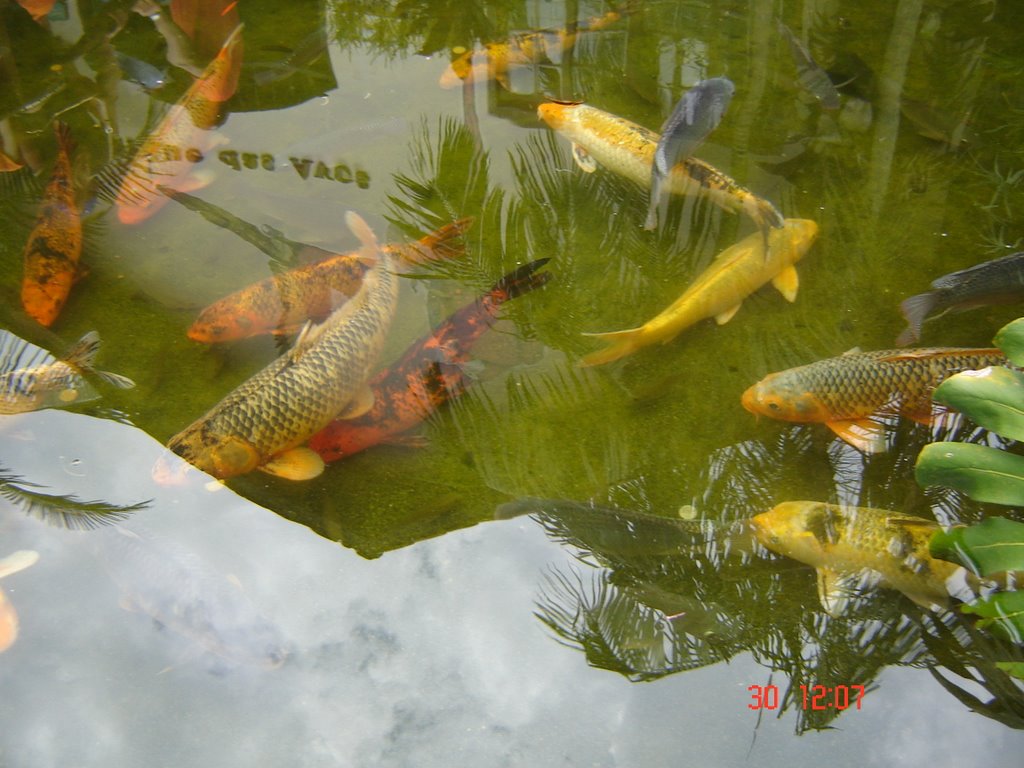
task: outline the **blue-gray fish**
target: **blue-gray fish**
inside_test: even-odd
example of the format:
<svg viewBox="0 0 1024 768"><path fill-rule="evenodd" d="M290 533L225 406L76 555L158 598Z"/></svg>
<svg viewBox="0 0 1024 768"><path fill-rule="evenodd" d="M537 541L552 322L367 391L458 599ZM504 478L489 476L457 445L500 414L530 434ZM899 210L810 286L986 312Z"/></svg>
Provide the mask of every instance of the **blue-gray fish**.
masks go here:
<svg viewBox="0 0 1024 768"><path fill-rule="evenodd" d="M148 63L115 50L116 61L125 78L140 85L148 91L158 90L167 84L167 73Z"/></svg>
<svg viewBox="0 0 1024 768"><path fill-rule="evenodd" d="M99 335L94 331L87 333L69 349L63 359L58 359L41 348L31 344L6 331L0 331L0 414L12 414L88 401L98 397L95 391L84 379L84 375L94 375L107 383L120 388L130 388L135 385L129 378L94 369L94 360L100 345Z"/></svg>
<svg viewBox="0 0 1024 768"><path fill-rule="evenodd" d="M778 26L780 33L787 41L798 72L798 81L801 86L819 101L824 109L831 110L837 110L840 106L840 99L838 91L826 72L817 64L805 46L787 26L780 22Z"/></svg>
<svg viewBox="0 0 1024 768"><path fill-rule="evenodd" d="M652 230L657 226L657 209L660 199L663 185L671 169L677 162L690 156L694 150L720 122L735 91L735 85L726 77L716 77L700 81L683 95L662 127L655 151L651 174L651 193L648 214L643 229Z"/></svg>
<svg viewBox="0 0 1024 768"><path fill-rule="evenodd" d="M264 616L234 580L214 569L193 551L172 540L155 536L149 532L117 526L94 534L99 544L99 557L108 573L121 592L121 604L125 609L144 613L169 630L187 639L200 648L232 662L273 668L282 664L288 654L287 645L278 627Z"/></svg>
<svg viewBox="0 0 1024 768"><path fill-rule="evenodd" d="M919 339L922 325L926 319L939 316L949 311L963 311L985 305L1014 303L1024 300L1024 250L942 276L931 283L931 291L909 297L900 303L900 310L909 324L898 337L896 343L901 346L911 344Z"/></svg>

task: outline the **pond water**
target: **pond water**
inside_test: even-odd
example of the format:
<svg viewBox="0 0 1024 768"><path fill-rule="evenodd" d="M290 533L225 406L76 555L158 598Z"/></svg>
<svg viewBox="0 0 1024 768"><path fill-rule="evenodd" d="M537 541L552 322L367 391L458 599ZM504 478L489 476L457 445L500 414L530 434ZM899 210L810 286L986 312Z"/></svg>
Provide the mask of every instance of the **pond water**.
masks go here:
<svg viewBox="0 0 1024 768"><path fill-rule="evenodd" d="M865 456L820 425L757 419L739 405L742 391L768 373L856 349L890 349L905 324L897 305L940 275L1018 250L1024 181L1024 11L1005 2L634 2L617 7L595 2L180 2L158 5L60 0L36 22L17 2L2 5L2 151L33 169L3 174L0 244L0 327L58 356L90 330L102 337L97 367L132 378L132 390L92 380L99 399L0 418L0 556L33 549L39 562L0 581L20 620L17 640L0 658L0 765L474 765L545 766L1009 764L1024 746L1024 692L992 666L1007 650L950 615L921 608L894 591L877 591L837 618L821 609L812 569L743 542L737 523L792 498L892 509L951 524L1006 513L914 482L917 452L943 430L905 421L890 425L887 451ZM381 368L516 267L545 257L546 285L508 302L461 366L471 385L413 429L419 444L377 444L300 483L255 471L218 484L194 469L176 484L156 471L168 440L285 350L284 336L205 345L185 335L200 310L222 296L321 254L359 248L343 214L359 213L383 242L404 243L468 216L463 255L403 270L397 310L379 362ZM657 230L643 231L648 192L605 168L584 174L565 140L536 117L542 101L582 101L657 131L687 87L721 74L737 88L722 122L694 153L791 217L817 221L819 237L803 261L794 303L769 286L749 297L726 325L704 320L671 340L602 367L577 364L601 343L583 334L638 326L668 306L722 251L758 230L698 196L663 201ZM134 148L185 93L239 22L238 79L209 129L180 133L189 178L167 177L181 195L141 221L124 223L111 199ZM57 154L52 124L59 117L73 135L72 172L85 211L83 275L49 330L27 317L20 300L23 253ZM1021 308L997 305L927 322L922 344L983 347ZM828 111L804 88L779 22L793 29L840 88L841 108ZM76 505L54 495L124 507L120 526L52 525ZM818 685L867 693L859 703L815 709L800 694ZM167 83L148 89L139 61L158 69ZM953 436L978 441L993 439L963 422ZM758 690L779 706L752 706ZM529 44L544 54L514 59Z"/></svg>

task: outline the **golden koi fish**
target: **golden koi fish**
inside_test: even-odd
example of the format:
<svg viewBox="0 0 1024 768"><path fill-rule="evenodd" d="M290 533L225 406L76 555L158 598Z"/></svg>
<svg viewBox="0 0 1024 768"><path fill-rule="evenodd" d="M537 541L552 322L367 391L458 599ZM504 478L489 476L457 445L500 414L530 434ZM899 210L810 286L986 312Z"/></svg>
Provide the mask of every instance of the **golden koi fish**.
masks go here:
<svg viewBox="0 0 1024 768"><path fill-rule="evenodd" d="M352 212L346 218L364 245L364 258L376 260L355 297L332 313L320 326L306 327L294 347L236 388L202 417L169 440L168 447L191 464L221 479L258 469L290 479L308 479L322 473L323 461L310 449L297 447L343 411L354 418L372 407L372 396L366 382L382 348L396 308L399 283L390 257L379 250L372 232L363 220Z"/></svg>
<svg viewBox="0 0 1024 768"><path fill-rule="evenodd" d="M241 55L242 39L242 25L238 25L229 36L218 54L144 142L129 163L115 198L118 219L125 224L136 224L150 217L169 200L156 188L161 185L188 192L204 185L201 179L187 178L192 170L195 157L189 159L189 150L205 154L219 143L220 139L213 131L221 105L230 97L237 72L236 61Z"/></svg>
<svg viewBox="0 0 1024 768"><path fill-rule="evenodd" d="M932 392L942 381L956 373L1005 363L1005 357L998 349L921 348L865 352L854 351L806 365L770 374L742 394L742 406L752 413L786 421L806 423L824 423L845 441L864 452L873 453L885 450L885 426L872 417L903 416L928 425L933 419Z"/></svg>
<svg viewBox="0 0 1024 768"><path fill-rule="evenodd" d="M13 606L6 597L4 593L0 588L0 653L4 652L13 645L17 638L19 624L17 614ZM38 552L31 550L20 550L0 559L0 579L20 571L33 565L39 558Z"/></svg>
<svg viewBox="0 0 1024 768"><path fill-rule="evenodd" d="M928 608L947 606L951 595L961 587L957 580L969 581L965 570L956 564L931 557L928 542L939 527L936 522L882 509L847 507L812 501L791 501L779 504L770 511L754 516L751 521L757 539L770 550L814 567L818 575L818 593L822 605L831 616L841 614L849 598L866 588L881 587L898 590L916 603Z"/></svg>
<svg viewBox="0 0 1024 768"><path fill-rule="evenodd" d="M614 332L585 334L598 337L610 342L607 347L585 356L580 363L589 366L611 362L657 342L668 342L682 331L701 320L713 317L720 324L728 322L738 310L742 301L769 281L791 302L795 300L798 288L798 277L794 266L806 253L817 237L818 227L814 221L801 219L785 219L783 227L770 231L770 248L766 260L762 235L754 233L722 252L715 260L673 304L641 327Z"/></svg>
<svg viewBox="0 0 1024 768"><path fill-rule="evenodd" d="M653 165L660 135L628 120L587 105L547 102L538 106L538 116L552 128L570 140L574 160L582 170L589 173L595 171L599 164L645 188L651 187ZM660 190L679 195L703 195L728 212L746 212L762 232L783 226L783 217L770 202L757 196L711 165L693 157L687 157L668 170Z"/></svg>
<svg viewBox="0 0 1024 768"><path fill-rule="evenodd" d="M6 332L0 332L0 349L4 360L16 361L14 368L0 372L0 414L14 414L90 400L97 396L83 378L83 374L95 375L109 384L121 388L130 388L135 385L130 379L116 374L96 370L93 362L101 343L98 334L94 331L86 334L69 349L64 359L60 360Z"/></svg>
<svg viewBox="0 0 1024 768"><path fill-rule="evenodd" d="M26 313L44 326L52 325L66 302L73 284L80 275L80 258L83 240L81 217L73 186L70 154L74 145L67 124L59 122L55 126L58 144L58 156L37 219L23 253L24 271L21 292L21 302Z"/></svg>

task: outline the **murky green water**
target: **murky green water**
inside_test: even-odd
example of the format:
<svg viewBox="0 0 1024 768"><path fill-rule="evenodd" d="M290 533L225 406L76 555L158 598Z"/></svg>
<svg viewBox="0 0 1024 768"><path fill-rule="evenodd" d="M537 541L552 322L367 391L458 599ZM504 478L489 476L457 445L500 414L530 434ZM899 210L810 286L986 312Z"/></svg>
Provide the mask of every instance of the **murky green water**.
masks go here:
<svg viewBox="0 0 1024 768"><path fill-rule="evenodd" d="M1022 692L991 666L1006 651L885 591L838 620L820 610L811 569L743 547L728 535L733 523L788 499L816 499L971 522L990 509L915 485L912 465L931 430L905 422L892 429L890 450L867 458L820 426L757 420L739 406L740 393L766 373L859 348L890 348L904 324L897 304L941 275L1018 249L1024 115L1022 14L1008 3L644 3L502 79L440 85L459 49L600 17L609 7L592 3L242 3L202 21L192 46L201 50L243 20L244 55L238 87L196 171L207 184L192 194L265 232L335 251L357 248L342 213L357 210L385 241L412 240L453 219L473 216L464 258L422 269L404 284L382 365L521 263L549 257L547 286L507 304L497 325L474 346L471 388L421 425L427 447L375 446L300 484L252 472L213 494L195 476L187 486L160 486L149 473L163 443L277 355L281 347L266 337L208 348L184 335L202 306L282 268L254 245L173 200L141 225L122 225L92 184L82 261L89 268L50 332L25 317L19 300L22 254L55 151L50 123L59 111L78 142L75 164L81 181L105 170L194 81L168 61L160 25L118 3L59 3L45 26L5 3L1 98L4 151L38 165L38 180L4 186L0 254L3 327L57 354L91 329L104 339L99 367L131 377L138 386L72 409L6 417L0 425L0 466L55 493L122 503L154 500L128 522L193 554L213 580L235 575L245 590L212 599L202 578L177 591L160 569L138 568L138 584L165 590L166 605L215 605L210 627L188 640L174 620L121 611L102 534L48 528L13 502L0 519L0 557L18 548L40 551L40 563L1 582L22 619L19 641L0 657L0 765L300 762L305 765L659 765L805 762L808 748L838 764L1003 763L1021 750ZM597 344L582 333L635 327L671 303L717 254L754 230L750 221L693 198L671 200L656 233L642 231L648 195L604 169L585 175L572 161L568 144L535 117L545 99L580 100L657 130L684 89L717 74L737 84L726 118L696 153L792 217L816 220L821 237L800 266L800 294L791 305L769 286L749 298L729 324L700 323L673 340L599 369L576 365ZM243 598L279 633L291 654L276 670L211 653L210 636L246 647ZM923 344L982 347L1021 307L989 307L927 323ZM800 33L843 93L842 109L827 113L802 89L778 20ZM112 48L166 70L169 84L151 93L126 78L99 92L94 83L108 60ZM862 709L803 709L800 685L866 686ZM496 506L525 496L571 501L517 507L541 515L494 521ZM751 710L749 685L778 685L784 712ZM684 506L707 522L704 536L675 521ZM190 3L173 3L173 18L189 30ZM954 683L987 704L972 707Z"/></svg>

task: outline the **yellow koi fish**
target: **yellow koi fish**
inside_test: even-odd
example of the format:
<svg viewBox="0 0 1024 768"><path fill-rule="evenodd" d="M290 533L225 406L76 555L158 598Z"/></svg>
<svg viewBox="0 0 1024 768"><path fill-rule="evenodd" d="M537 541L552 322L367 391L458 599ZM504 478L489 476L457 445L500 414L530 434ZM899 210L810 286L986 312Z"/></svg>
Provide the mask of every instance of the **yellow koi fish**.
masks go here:
<svg viewBox="0 0 1024 768"><path fill-rule="evenodd" d="M0 589L0 654L11 647L17 638L19 624L17 614L13 606L6 597L4 592ZM20 550L0 559L0 578L16 573L34 564L39 558L38 552L31 550Z"/></svg>
<svg viewBox="0 0 1024 768"><path fill-rule="evenodd" d="M795 265L806 253L817 237L818 227L814 221L801 219L786 219L781 229L771 229L768 255L765 259L765 243L760 233L754 233L722 252L716 259L672 305L640 327L621 331L585 334L610 342L607 347L585 356L580 363L587 366L611 362L657 342L668 342L685 329L704 319L713 317L719 325L726 323L735 315L744 299L770 281L790 303L795 300L799 285Z"/></svg>
<svg viewBox="0 0 1024 768"><path fill-rule="evenodd" d="M214 148L221 140L213 131L220 108L233 92L238 60L242 49L242 26L238 25L229 36L218 54L144 142L129 163L115 198L118 219L125 224L136 224L150 217L170 199L156 188L161 185L180 191L194 190L204 185L201 178L189 177L197 158Z"/></svg>
<svg viewBox="0 0 1024 768"><path fill-rule="evenodd" d="M925 608L947 607L951 595L959 591L960 586L970 581L965 570L956 564L931 557L928 542L939 527L937 522L882 509L847 507L812 501L789 501L750 519L757 539L769 550L814 567L818 575L818 593L823 607L830 615L841 615L850 597L866 589L881 587L897 590Z"/></svg>
<svg viewBox="0 0 1024 768"><path fill-rule="evenodd" d="M660 138L659 134L630 121L588 105L547 102L538 106L538 116L552 128L571 141L574 161L584 171L590 173L601 165L645 188L650 188L655 155ZM694 157L686 157L669 169L662 180L660 191L681 195L703 195L728 212L746 212L762 232L782 226L783 217L770 202L757 196L711 165Z"/></svg>

